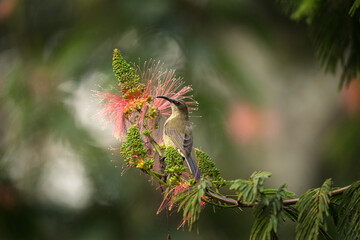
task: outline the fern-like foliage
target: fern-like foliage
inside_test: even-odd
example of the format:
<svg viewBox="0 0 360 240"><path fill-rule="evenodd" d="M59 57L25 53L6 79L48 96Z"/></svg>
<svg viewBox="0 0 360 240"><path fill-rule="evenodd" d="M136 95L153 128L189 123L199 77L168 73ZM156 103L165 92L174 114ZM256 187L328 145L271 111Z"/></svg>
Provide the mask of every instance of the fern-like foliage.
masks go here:
<svg viewBox="0 0 360 240"><path fill-rule="evenodd" d="M317 240L322 226L326 231L325 217L329 215L330 193L332 183L332 179L327 179L324 183L321 188L313 189L306 192L299 200L297 204L297 207L299 211L298 224L296 228L296 239L304 239L313 240Z"/></svg>
<svg viewBox="0 0 360 240"><path fill-rule="evenodd" d="M259 171L255 172L251 175L249 180L239 179L232 181L230 186L230 190L235 190L237 194L238 200L252 203L256 200L259 200L260 196L264 189L263 186L265 179L269 178L272 174L270 172L262 171Z"/></svg>
<svg viewBox="0 0 360 240"><path fill-rule="evenodd" d="M317 12L321 9L322 3L322 1L316 0L303 0L297 7L294 13L292 13L291 17L296 20L304 18L306 18L306 21L310 24L312 23L315 16Z"/></svg>
<svg viewBox="0 0 360 240"><path fill-rule="evenodd" d="M352 183L351 187L344 192L341 203L339 207L339 219L338 230L342 233L343 237L342 239L350 240L355 239L360 239L360 181Z"/></svg>
<svg viewBox="0 0 360 240"><path fill-rule="evenodd" d="M296 222L298 218L299 214L299 212L297 208L293 206L289 205L290 206L283 206L283 210L285 214L291 221ZM324 240L332 240L332 237L325 231L323 227L319 227L321 228L319 230L320 234Z"/></svg>
<svg viewBox="0 0 360 240"><path fill-rule="evenodd" d="M183 223L181 226L187 222L190 231L195 223L197 222L200 216L200 212L202 207L204 204L201 199L205 196L206 190L207 188L211 187L211 181L207 180L203 180L197 185L190 188L189 189L179 193L173 203L179 203L178 211L179 213L182 209L183 211Z"/></svg>
<svg viewBox="0 0 360 240"><path fill-rule="evenodd" d="M282 185L272 197L268 198L263 195L262 200L255 208L254 214L255 218L255 222L253 227L251 231L250 240L263 240L278 239L276 235L279 223L283 220L285 216L283 210L283 199L287 197L286 190L286 185Z"/></svg>
<svg viewBox="0 0 360 240"><path fill-rule="evenodd" d="M335 0L330 1L320 0L280 0L286 11L290 13L291 17L296 20L306 19L310 30L316 53L325 69L329 71L334 72L340 64L343 70L340 84L342 86L356 77L360 74L360 14L358 8L360 5L360 0L351 1Z"/></svg>

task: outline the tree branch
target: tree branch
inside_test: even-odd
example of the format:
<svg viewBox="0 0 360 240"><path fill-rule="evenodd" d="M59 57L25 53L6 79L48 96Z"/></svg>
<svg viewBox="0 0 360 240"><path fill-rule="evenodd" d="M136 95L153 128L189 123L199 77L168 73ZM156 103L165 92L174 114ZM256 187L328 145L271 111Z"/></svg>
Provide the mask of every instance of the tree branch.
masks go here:
<svg viewBox="0 0 360 240"><path fill-rule="evenodd" d="M207 196L211 197L220 201L227 204L233 205L233 207L253 207L259 204L258 202L251 203L249 202L238 201L234 199L224 196L222 196L210 191L208 191L206 192ZM351 186L349 185L342 188L337 189L330 192L330 196L333 196L341 194ZM295 198L293 199L289 199L283 200L283 204L286 205L292 205L296 204L299 200L299 198ZM218 206L221 207L221 206L222 205Z"/></svg>

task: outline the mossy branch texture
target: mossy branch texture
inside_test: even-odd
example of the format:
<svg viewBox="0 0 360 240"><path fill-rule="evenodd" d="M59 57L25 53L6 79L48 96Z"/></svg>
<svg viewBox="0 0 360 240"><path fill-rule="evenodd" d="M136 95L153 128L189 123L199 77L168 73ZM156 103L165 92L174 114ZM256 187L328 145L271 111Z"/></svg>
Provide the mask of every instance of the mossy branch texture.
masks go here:
<svg viewBox="0 0 360 240"><path fill-rule="evenodd" d="M197 182L184 165L184 157L173 147L163 147L161 135L161 120L166 114L170 106L156 98L156 94L164 94L168 93L181 97L189 88L180 89L176 86L177 93L165 88L169 86L174 86L177 78L172 75L166 79L160 79L167 74L156 73L142 74L136 71L124 59L116 48L113 57L113 69L121 94L110 99L110 104L105 106L110 109L108 113L115 118L114 123L120 123L119 132L124 134L119 137L122 145L120 152L127 168L136 168L150 175L152 179L166 189L163 193L163 201L159 210L176 208L178 212L182 211L183 221L179 227L183 227L187 224L190 231L200 218L202 209L208 205L218 208L253 208L255 222L251 231L250 239L255 240L277 239L278 228L284 221L288 220L297 222L296 231L296 239L317 239L321 236L326 239L332 239L327 232L326 222L328 218L334 218L339 234L344 239L360 239L360 180L346 187L339 188L333 187L332 179L327 179L321 187L309 190L303 195L297 198L295 194L287 190L287 186L283 184L277 189L270 189L265 187L265 181L271 177L271 173L264 171L256 171L247 179L226 180L221 176L221 172L215 165L210 156L200 149L195 148L196 160L203 177ZM146 76L158 76L158 79L146 79ZM154 67L144 70L144 72L152 71L158 67ZM226 195L222 192L233 192Z"/></svg>

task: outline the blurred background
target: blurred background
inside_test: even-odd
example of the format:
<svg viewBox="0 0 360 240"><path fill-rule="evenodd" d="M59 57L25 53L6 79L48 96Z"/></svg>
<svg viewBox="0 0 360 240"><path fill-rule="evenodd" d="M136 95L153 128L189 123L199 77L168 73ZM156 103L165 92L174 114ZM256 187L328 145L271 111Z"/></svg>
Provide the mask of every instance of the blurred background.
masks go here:
<svg viewBox="0 0 360 240"><path fill-rule="evenodd" d="M198 226L199 233L176 229L182 219L174 212L167 221L166 213L156 214L162 200L161 193L147 176L134 169L124 172L122 160L116 150L120 145L111 134L112 126L95 117L99 106L91 91L99 89L99 85L106 87L116 82L112 72L112 50L117 47L127 60L138 63L152 58L163 62L166 67L175 69L188 85L192 85L194 97L199 103L199 110L191 120L194 124L194 145L209 153L225 179L248 178L254 170L265 170L274 173L266 186L276 188L285 182L290 190L301 196L308 188L318 187L327 178L332 177L336 186L345 186L359 178L360 134L360 83L354 80L346 89L338 90L339 73L325 74L315 56L306 23L289 20L275 1L257 0L155 0L151 1L77 0L0 0L0 239L72 239L76 240L115 239L166 239L169 227L172 239L248 239L253 221L251 210L213 210L210 206L203 211ZM280 228L280 239L294 239L294 224L288 222Z"/></svg>

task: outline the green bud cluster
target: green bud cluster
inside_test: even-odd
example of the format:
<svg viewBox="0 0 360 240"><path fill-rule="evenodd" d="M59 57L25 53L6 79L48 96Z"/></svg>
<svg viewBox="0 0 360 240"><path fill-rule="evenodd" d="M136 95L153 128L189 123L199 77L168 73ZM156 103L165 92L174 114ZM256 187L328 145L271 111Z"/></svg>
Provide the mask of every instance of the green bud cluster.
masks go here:
<svg viewBox="0 0 360 240"><path fill-rule="evenodd" d="M135 70L127 63L118 50L119 49L115 49L114 48L112 66L113 64L113 70L117 79L119 83L119 85L122 84L130 89L130 88L138 85L140 81L140 80L139 76L135 74Z"/></svg>
<svg viewBox="0 0 360 240"><path fill-rule="evenodd" d="M146 114L146 119L151 120L156 118L157 116L158 118L159 112L159 111L157 107L155 106L153 106L149 109L148 110Z"/></svg>
<svg viewBox="0 0 360 240"><path fill-rule="evenodd" d="M219 169L215 167L215 164L207 154L199 149L194 148L196 149L195 150L197 161L199 164L199 168L201 172L204 176L207 176L214 179L217 182L222 185L222 184L226 182L226 181L221 178L220 175L220 171Z"/></svg>
<svg viewBox="0 0 360 240"><path fill-rule="evenodd" d="M170 146L166 148L164 156L166 165L165 172L169 174L170 174L170 184L175 185L180 184L180 177L183 172L186 171L186 167L182 165L184 160L183 158L177 150L171 146Z"/></svg>
<svg viewBox="0 0 360 240"><path fill-rule="evenodd" d="M127 63L118 50L119 49L114 49L112 65L113 65L113 71L117 80L118 80L118 84L122 89L122 93L124 94L124 98L130 98L134 96L138 96L142 94L145 90L145 85L140 82L140 77L135 73L135 69L130 66L131 65Z"/></svg>
<svg viewBox="0 0 360 240"><path fill-rule="evenodd" d="M139 164L141 160L144 160L147 156L147 151L144 146L145 146L141 137L138 127L134 125L129 128L129 129L127 133L126 139L121 148L121 154L125 159L126 165L129 167L135 167ZM144 164L144 162L141 163Z"/></svg>
<svg viewBox="0 0 360 240"><path fill-rule="evenodd" d="M196 180L194 179L190 179L189 182L190 186L191 184L192 186L196 184Z"/></svg>
<svg viewBox="0 0 360 240"><path fill-rule="evenodd" d="M179 177L177 176L173 176L169 178L169 181L170 185L179 185L180 184Z"/></svg>
<svg viewBox="0 0 360 240"><path fill-rule="evenodd" d="M138 163L136 167L141 169L148 170L152 169L154 164L154 160L152 158L148 158L146 159L140 163Z"/></svg>
<svg viewBox="0 0 360 240"><path fill-rule="evenodd" d="M151 131L148 129L144 130L142 133L143 135L147 135L150 136L151 135Z"/></svg>

